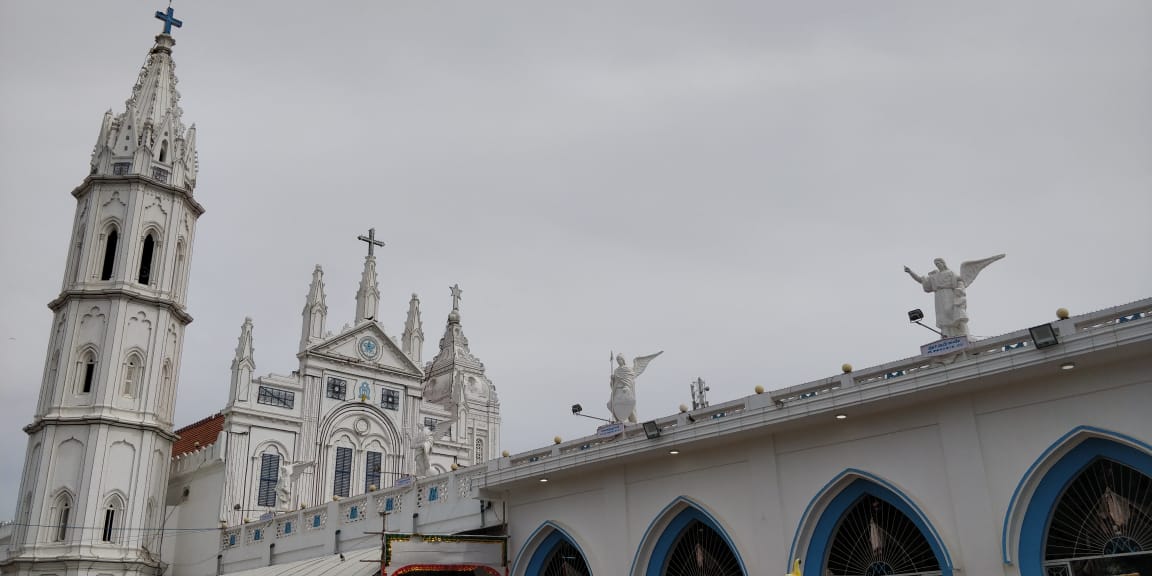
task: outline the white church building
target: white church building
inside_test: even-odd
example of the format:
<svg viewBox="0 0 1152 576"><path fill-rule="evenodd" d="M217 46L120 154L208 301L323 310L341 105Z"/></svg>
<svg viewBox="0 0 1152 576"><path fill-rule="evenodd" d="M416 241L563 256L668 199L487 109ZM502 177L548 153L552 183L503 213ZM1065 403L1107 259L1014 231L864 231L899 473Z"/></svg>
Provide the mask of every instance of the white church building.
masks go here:
<svg viewBox="0 0 1152 576"><path fill-rule="evenodd" d="M1061 309L1053 320L988 339L947 338L903 359L786 387L758 385L772 358L750 359L748 395L637 423L614 423L586 436L511 455L500 449L500 405L494 386L464 337L457 286L436 357L424 362L420 301L413 295L402 335L387 334L379 324L374 232L370 231L354 316L338 331L329 331L323 271L316 266L303 306L297 364L286 374L257 374L252 320L244 320L234 355L228 404L218 413L176 431L172 419L185 329L193 319L184 305L196 220L205 210L194 197L198 169L194 128L183 125L173 65L171 27L179 25L170 7L123 113L104 117L88 175L72 193L78 201L60 295L48 305L54 315L39 403L25 430L29 438L15 519L0 528L0 573L34 576L392 575L598 576L1115 576L1152 575L1152 298L1075 316Z"/></svg>

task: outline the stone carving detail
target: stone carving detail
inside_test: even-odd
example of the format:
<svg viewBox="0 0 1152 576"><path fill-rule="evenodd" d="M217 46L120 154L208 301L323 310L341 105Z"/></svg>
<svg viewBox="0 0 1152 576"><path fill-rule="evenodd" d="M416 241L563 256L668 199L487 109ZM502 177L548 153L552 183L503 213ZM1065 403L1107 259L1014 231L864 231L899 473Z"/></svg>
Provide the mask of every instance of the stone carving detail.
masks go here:
<svg viewBox="0 0 1152 576"><path fill-rule="evenodd" d="M415 435L409 435L409 440L413 455L413 474L418 477L427 476L431 468L429 459L434 441L434 436L431 430L426 427L421 426Z"/></svg>
<svg viewBox="0 0 1152 576"><path fill-rule="evenodd" d="M610 399L607 405L616 422L626 422L637 423L635 386L636 380L643 372L651 361L660 355L663 351L654 354L635 358L631 367L627 366L623 354L617 354L615 358L617 365L611 377L610 384L612 390Z"/></svg>
<svg viewBox="0 0 1152 576"><path fill-rule="evenodd" d="M293 492L293 487L296 486L300 476L306 471L314 467L314 462L304 462L300 461L288 463L282 458L275 487L277 498L277 502L282 510L292 510L291 496Z"/></svg>
<svg viewBox="0 0 1152 576"><path fill-rule="evenodd" d="M949 269L942 258L936 258L934 262L937 269L921 277L905 265L904 270L912 279L921 284L924 291L935 294L935 317L937 327L945 338L968 336L968 318L966 304L966 290L974 281L979 273L990 264L1005 257L1005 253L984 259L962 262L959 275Z"/></svg>

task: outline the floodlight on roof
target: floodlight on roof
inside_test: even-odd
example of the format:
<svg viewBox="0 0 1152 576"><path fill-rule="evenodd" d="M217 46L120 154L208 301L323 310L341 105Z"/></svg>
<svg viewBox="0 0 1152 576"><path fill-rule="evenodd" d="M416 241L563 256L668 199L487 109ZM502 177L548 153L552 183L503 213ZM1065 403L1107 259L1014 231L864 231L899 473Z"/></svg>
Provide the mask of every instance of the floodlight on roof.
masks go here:
<svg viewBox="0 0 1152 576"><path fill-rule="evenodd" d="M1030 328L1029 332L1034 344L1037 349L1041 349L1053 346L1059 343L1055 328L1049 323Z"/></svg>
<svg viewBox="0 0 1152 576"><path fill-rule="evenodd" d="M660 428L654 420L652 421L643 422L642 426L645 434L648 439L654 439L659 437L661 433Z"/></svg>

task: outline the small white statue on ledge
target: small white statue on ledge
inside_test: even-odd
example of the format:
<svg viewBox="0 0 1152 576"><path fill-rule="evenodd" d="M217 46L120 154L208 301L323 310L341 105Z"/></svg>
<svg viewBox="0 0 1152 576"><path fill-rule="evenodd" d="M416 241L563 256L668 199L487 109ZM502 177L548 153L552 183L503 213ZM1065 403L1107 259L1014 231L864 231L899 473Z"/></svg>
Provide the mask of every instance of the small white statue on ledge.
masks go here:
<svg viewBox="0 0 1152 576"><path fill-rule="evenodd" d="M622 354L617 354L615 358L617 366L613 372L610 381L612 392L607 406L615 422L625 422L636 423L637 419L635 409L636 405L635 386L636 380L643 372L649 363L663 352L661 351L654 354L634 358L632 367L628 366Z"/></svg>
<svg viewBox="0 0 1152 576"><path fill-rule="evenodd" d="M992 263L1005 257L1005 253L984 259L962 262L959 276L947 267L944 260L940 257L934 260L937 269L932 271L925 276L919 276L908 267L904 266L904 271L920 284L925 292L935 293L935 314L936 324L944 338L968 336L968 317L966 307L966 288L970 286L983 269Z"/></svg>

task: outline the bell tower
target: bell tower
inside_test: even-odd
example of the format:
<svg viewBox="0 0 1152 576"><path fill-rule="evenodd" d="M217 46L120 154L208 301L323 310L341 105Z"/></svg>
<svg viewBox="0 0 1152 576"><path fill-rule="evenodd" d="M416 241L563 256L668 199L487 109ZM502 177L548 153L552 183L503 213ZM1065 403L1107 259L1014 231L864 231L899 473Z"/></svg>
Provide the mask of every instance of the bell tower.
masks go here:
<svg viewBox="0 0 1152 576"><path fill-rule="evenodd" d="M204 209L193 197L197 173L195 127L184 128L172 56L171 28L181 26L170 8L155 15L164 22L164 32L158 35L121 114L105 113L87 177L72 193L77 202L61 292L48 306L54 314L37 408L25 431L29 437L10 552L0 568L4 574L157 574L160 570L160 541L173 436L172 421L185 327L193 320L185 306L195 225Z"/></svg>

